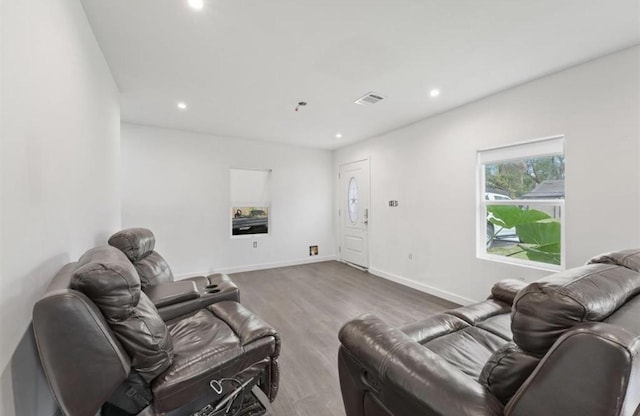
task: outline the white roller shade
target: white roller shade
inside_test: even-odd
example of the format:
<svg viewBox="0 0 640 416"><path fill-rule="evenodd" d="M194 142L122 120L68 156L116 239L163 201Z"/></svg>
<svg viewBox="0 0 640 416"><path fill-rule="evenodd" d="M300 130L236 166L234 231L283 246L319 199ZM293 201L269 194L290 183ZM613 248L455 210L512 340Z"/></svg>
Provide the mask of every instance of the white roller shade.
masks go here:
<svg viewBox="0 0 640 416"><path fill-rule="evenodd" d="M564 135L551 138L538 140L531 142L521 143L483 150L478 150L478 163L483 165L492 163L513 160L526 159L563 154L564 152Z"/></svg>
<svg viewBox="0 0 640 416"><path fill-rule="evenodd" d="M231 201L233 205L261 206L265 206L269 205L270 199L270 178L271 170L265 170L235 169L230 169L230 185Z"/></svg>

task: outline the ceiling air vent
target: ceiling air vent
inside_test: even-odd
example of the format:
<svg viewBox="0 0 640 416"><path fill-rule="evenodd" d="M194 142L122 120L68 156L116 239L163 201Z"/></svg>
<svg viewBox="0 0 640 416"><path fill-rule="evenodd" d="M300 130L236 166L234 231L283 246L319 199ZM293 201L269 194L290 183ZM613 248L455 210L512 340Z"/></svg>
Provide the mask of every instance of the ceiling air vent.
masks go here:
<svg viewBox="0 0 640 416"><path fill-rule="evenodd" d="M381 94L373 92L369 92L355 101L356 104L365 105L370 105L375 104L384 99L384 98Z"/></svg>

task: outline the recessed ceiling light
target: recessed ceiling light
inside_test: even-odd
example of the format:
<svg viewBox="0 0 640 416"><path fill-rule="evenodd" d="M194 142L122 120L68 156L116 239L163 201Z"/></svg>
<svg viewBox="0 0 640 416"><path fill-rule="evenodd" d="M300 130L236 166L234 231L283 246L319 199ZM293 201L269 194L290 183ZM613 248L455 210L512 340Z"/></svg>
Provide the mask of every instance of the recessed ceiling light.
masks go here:
<svg viewBox="0 0 640 416"><path fill-rule="evenodd" d="M429 93L430 96L433 97L438 97L440 94L440 90L438 89L432 89Z"/></svg>
<svg viewBox="0 0 640 416"><path fill-rule="evenodd" d="M200 10L204 7L204 0L188 0L188 2L189 6L193 8L193 9Z"/></svg>
<svg viewBox="0 0 640 416"><path fill-rule="evenodd" d="M343 137L344 136L340 133L338 133L334 136L338 139L339 139Z"/></svg>
<svg viewBox="0 0 640 416"><path fill-rule="evenodd" d="M177 105L178 109L182 110L183 110L183 111L188 109L186 108L188 108L186 103L184 102L178 102Z"/></svg>

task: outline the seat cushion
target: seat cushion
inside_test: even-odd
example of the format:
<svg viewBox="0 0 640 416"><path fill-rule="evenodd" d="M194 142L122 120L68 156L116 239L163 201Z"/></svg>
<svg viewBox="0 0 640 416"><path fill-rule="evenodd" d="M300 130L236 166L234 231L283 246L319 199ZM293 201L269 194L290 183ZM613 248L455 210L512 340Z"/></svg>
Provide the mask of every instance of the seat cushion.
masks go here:
<svg viewBox="0 0 640 416"><path fill-rule="evenodd" d="M446 313L457 317L465 321L470 325L475 325L480 322L484 321L491 317L499 315L508 314L511 312L511 304L495 299L489 299L484 301L461 307L445 312Z"/></svg>
<svg viewBox="0 0 640 416"><path fill-rule="evenodd" d="M186 317L169 323L168 327L174 344L174 359L172 365L152 383L156 411L165 412L175 409L187 403L194 398L211 393L210 380L218 380L223 377L233 377L239 372L276 354L279 343L276 331L237 302L224 301Z"/></svg>
<svg viewBox="0 0 640 416"><path fill-rule="evenodd" d="M402 327L401 330L416 341L437 354L454 366L477 381L485 363L493 353L506 343L511 341L510 318L510 304L493 298L488 300L435 315Z"/></svg>
<svg viewBox="0 0 640 416"><path fill-rule="evenodd" d="M422 345L434 352L467 375L477 381L485 364L494 352L508 342L505 339L483 329L476 327L467 327L453 333L436 338Z"/></svg>
<svg viewBox="0 0 640 416"><path fill-rule="evenodd" d="M511 322L511 315L507 313L499 315L493 316L483 321L477 323L476 326L487 331L499 336L507 341L512 341Z"/></svg>
<svg viewBox="0 0 640 416"><path fill-rule="evenodd" d="M464 328L468 328L470 325L466 322L455 316L445 313L434 315L422 320L411 323L400 328L403 332L420 344L424 344L436 338L449 334L454 333Z"/></svg>

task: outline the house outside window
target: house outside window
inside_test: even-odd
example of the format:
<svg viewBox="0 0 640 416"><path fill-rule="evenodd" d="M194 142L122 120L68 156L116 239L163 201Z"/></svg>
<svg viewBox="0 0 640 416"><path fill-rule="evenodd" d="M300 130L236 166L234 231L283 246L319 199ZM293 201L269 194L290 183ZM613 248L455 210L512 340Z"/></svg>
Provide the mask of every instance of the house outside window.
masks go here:
<svg viewBox="0 0 640 416"><path fill-rule="evenodd" d="M564 136L555 137L478 151L477 158L478 169L477 222L477 254L479 258L551 270L562 270L565 264L564 224L565 172Z"/></svg>

